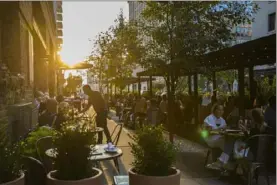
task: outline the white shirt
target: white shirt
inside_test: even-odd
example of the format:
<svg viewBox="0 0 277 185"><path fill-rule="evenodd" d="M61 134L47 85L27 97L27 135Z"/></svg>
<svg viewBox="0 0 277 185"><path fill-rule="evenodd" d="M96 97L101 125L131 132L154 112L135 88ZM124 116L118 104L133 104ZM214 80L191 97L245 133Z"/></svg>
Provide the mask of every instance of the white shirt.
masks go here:
<svg viewBox="0 0 277 185"><path fill-rule="evenodd" d="M222 117L218 118L216 117L212 114L210 115L209 116L205 118L204 123L205 126L208 126L212 128L212 130L227 128L225 127L227 126L225 121ZM220 138L222 136L220 135L212 135L207 138L206 139L207 142L212 141L214 141ZM216 125L218 124L219 126Z"/></svg>

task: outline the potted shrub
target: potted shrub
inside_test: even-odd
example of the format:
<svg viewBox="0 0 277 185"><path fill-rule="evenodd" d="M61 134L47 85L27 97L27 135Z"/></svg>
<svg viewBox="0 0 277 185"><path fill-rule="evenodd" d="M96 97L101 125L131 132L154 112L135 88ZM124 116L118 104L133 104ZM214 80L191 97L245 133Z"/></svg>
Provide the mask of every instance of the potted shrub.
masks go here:
<svg viewBox="0 0 277 185"><path fill-rule="evenodd" d="M20 148L18 144L10 144L8 140L5 133L6 133L6 126L7 122L3 123L4 122L0 122L0 173L0 185L24 185L24 174L21 167L20 160L21 157L20 152Z"/></svg>
<svg viewBox="0 0 277 185"><path fill-rule="evenodd" d="M38 129L30 133L27 138L23 141L21 142L22 152L23 155L36 158L37 159L39 159L36 148L36 142L41 138L48 136L54 136L56 132L55 130L47 127L39 127Z"/></svg>
<svg viewBox="0 0 277 185"><path fill-rule="evenodd" d="M172 167L176 159L177 148L172 144L164 138L162 126L155 127L151 126L145 126L138 129L134 136L130 136L134 142L129 144L131 147L131 151L134 157L134 161L132 164L133 168L129 169L129 181L130 185L151 185L155 184L160 185L180 185L180 171Z"/></svg>
<svg viewBox="0 0 277 185"><path fill-rule="evenodd" d="M98 169L92 167L92 163L89 159L91 152L91 148L96 142L94 133L86 129L85 125L74 127L71 126L76 123L76 120L72 120L65 123L65 125L71 125L70 127L63 127L61 131L54 137L54 143L56 155L54 159L54 167L55 171L52 171L48 173L47 177L49 184L62 185L97 185L102 184L101 181L102 172Z"/></svg>

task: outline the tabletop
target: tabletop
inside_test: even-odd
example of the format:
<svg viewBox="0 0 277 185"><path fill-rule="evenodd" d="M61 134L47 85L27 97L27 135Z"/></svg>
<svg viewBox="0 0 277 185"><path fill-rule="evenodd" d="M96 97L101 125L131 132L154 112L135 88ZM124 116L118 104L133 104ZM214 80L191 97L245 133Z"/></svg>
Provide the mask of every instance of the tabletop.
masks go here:
<svg viewBox="0 0 277 185"><path fill-rule="evenodd" d="M223 131L214 130L210 131L210 134L216 134L230 136L240 136L238 137L244 136L244 134L241 130L233 129L227 129Z"/></svg>
<svg viewBox="0 0 277 185"><path fill-rule="evenodd" d="M91 155L89 158L89 160L94 161L102 161L115 159L122 156L123 154L122 150L119 148L117 148L117 151L113 153L106 152L105 149L107 146L107 144L99 144L92 148ZM53 158L55 158L57 154L57 153L54 148L52 148L47 150L46 150L45 154L50 157Z"/></svg>

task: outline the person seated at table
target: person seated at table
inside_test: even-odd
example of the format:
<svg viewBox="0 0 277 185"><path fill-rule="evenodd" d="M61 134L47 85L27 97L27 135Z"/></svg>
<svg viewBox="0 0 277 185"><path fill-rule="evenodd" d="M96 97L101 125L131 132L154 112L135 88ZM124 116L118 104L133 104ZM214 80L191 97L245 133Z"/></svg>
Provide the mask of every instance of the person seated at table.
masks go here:
<svg viewBox="0 0 277 185"><path fill-rule="evenodd" d="M231 165L230 160L231 156L233 156L237 159L243 158L244 157L248 159L248 160L252 160L254 155L255 157L256 155L258 145L258 141L257 140L253 140L250 144L251 151L250 151L244 147L246 146L245 142L239 139L228 137L230 139L225 139L223 152L215 163L210 164L208 167L215 169L224 169L231 170L235 168ZM239 126L242 131L244 132L245 138L248 138L254 135L261 134L265 134L267 129L267 125L264 123L262 114L261 114L260 110L256 109L255 108L252 112L253 121L248 123L248 125L243 124L243 120L240 120Z"/></svg>
<svg viewBox="0 0 277 185"><path fill-rule="evenodd" d="M222 117L224 111L223 110L223 106L218 104L215 104L212 109L212 114L205 118L204 123L204 129L211 130L218 130L225 129L227 125L226 124L225 120ZM221 148L223 151L224 142L224 138L220 135L211 135L210 137L204 138L206 143L212 148Z"/></svg>
<svg viewBox="0 0 277 185"><path fill-rule="evenodd" d="M234 107L231 111L229 115L228 114L226 121L227 119L228 124L232 126L232 127L236 127L238 126L237 124L240 118L239 113L239 103L240 99L238 97L234 99Z"/></svg>
<svg viewBox="0 0 277 185"><path fill-rule="evenodd" d="M46 102L45 106L46 108L43 113L39 116L38 121L39 126L52 126L55 120L56 115L58 111L58 105L56 100L54 99L48 99Z"/></svg>
<svg viewBox="0 0 277 185"><path fill-rule="evenodd" d="M266 109L265 112L264 119L266 123L267 123L270 128L271 126L271 134L276 135L276 96L271 96L268 101L269 105Z"/></svg>
<svg viewBox="0 0 277 185"><path fill-rule="evenodd" d="M166 116L168 103L167 102L167 98L166 94L163 94L162 97L162 99L159 105L159 108L161 120L162 123L166 123Z"/></svg>
<svg viewBox="0 0 277 185"><path fill-rule="evenodd" d="M147 121L149 124L154 126L157 125L158 109L157 103L155 99L152 99L150 102L150 106L147 110Z"/></svg>
<svg viewBox="0 0 277 185"><path fill-rule="evenodd" d="M63 102L64 100L64 99L63 95L59 95L56 97L56 101L59 103Z"/></svg>

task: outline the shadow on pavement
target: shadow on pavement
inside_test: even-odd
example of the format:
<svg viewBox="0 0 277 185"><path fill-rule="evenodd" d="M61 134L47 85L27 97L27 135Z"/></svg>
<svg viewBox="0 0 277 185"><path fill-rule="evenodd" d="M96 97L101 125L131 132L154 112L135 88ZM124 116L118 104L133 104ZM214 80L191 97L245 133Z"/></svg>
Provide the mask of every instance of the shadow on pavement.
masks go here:
<svg viewBox="0 0 277 185"><path fill-rule="evenodd" d="M177 159L177 163L176 167L185 172L187 175L192 177L193 178L204 178L217 177L218 175L218 174L205 168L204 166L205 156L202 154L204 153L192 152L182 152L178 154Z"/></svg>

